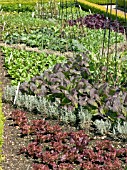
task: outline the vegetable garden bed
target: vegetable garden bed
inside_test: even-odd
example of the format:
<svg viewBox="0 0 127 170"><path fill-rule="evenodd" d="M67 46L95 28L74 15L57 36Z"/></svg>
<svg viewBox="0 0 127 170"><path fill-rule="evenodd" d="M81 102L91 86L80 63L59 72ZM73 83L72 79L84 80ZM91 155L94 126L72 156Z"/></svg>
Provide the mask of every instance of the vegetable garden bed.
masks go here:
<svg viewBox="0 0 127 170"><path fill-rule="evenodd" d="M76 6L68 6L65 1L63 5L54 7L53 4L41 4L44 10L41 14L39 6L35 7L36 11L25 11L5 12L1 11L0 16L0 28L2 33L0 37L1 57L0 63L2 70L1 79L3 83L3 94L2 98L3 104L3 112L6 117L4 137L3 152L5 159L2 164L3 170L25 170L68 170L72 169L79 170L108 170L125 170L127 167L127 92L127 79L126 75L127 69L127 48L125 32L125 25L117 21L110 22L104 15L98 14L92 14L81 9ZM117 42L117 57L115 52L116 44ZM45 9L49 9L49 13L46 13Z"/></svg>

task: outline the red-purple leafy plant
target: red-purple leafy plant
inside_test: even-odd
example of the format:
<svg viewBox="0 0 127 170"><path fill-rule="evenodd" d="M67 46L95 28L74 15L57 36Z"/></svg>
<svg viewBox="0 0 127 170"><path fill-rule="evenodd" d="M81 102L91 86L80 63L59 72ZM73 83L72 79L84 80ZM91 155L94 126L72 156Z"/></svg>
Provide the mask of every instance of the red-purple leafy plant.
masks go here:
<svg viewBox="0 0 127 170"><path fill-rule="evenodd" d="M49 164L55 162L56 162L59 157L59 154L56 152L45 151L44 153L43 151L42 158L43 163Z"/></svg>
<svg viewBox="0 0 127 170"><path fill-rule="evenodd" d="M56 141L60 141L65 142L67 140L68 136L68 132L56 132L54 135L54 140Z"/></svg>
<svg viewBox="0 0 127 170"><path fill-rule="evenodd" d="M75 145L80 151L84 149L88 144L89 140L89 137L81 130L77 132L71 132L70 135L70 143Z"/></svg>
<svg viewBox="0 0 127 170"><path fill-rule="evenodd" d="M40 120L32 120L31 125L31 129L30 127L32 133L33 132L37 132L41 131L41 133L45 133L47 125L48 126L49 126L48 122L44 121L46 120L38 119Z"/></svg>
<svg viewBox="0 0 127 170"><path fill-rule="evenodd" d="M27 124L20 125L20 129L22 134L25 135L27 135L31 133L30 127L32 127L26 123Z"/></svg>
<svg viewBox="0 0 127 170"><path fill-rule="evenodd" d="M53 126L46 126L46 132L49 133L54 134L60 132L62 130L60 126L59 125L55 125Z"/></svg>
<svg viewBox="0 0 127 170"><path fill-rule="evenodd" d="M33 142L28 144L28 146L20 148L20 154L24 154L29 157L38 161L38 164L33 164L33 170L47 170L51 169L58 170L63 170L74 169L77 167L82 170L86 169L91 170L122 170L125 166L123 165L127 164L127 148L122 148L116 149L113 145L111 141L107 140L100 140L96 141L91 145L89 145L91 141L88 135L85 134L83 130L76 131L70 132L64 132L60 126L56 124L57 125L51 125L44 120L33 120L29 125L27 118L25 113L21 111L12 111L12 117L14 121L18 120L20 122L19 125L22 134L30 134L34 133L34 137ZM27 120L23 125L24 120Z"/></svg>
<svg viewBox="0 0 127 170"><path fill-rule="evenodd" d="M16 125L19 125L21 132L23 135L26 135L30 133L30 125L28 124L28 120L26 116L26 113L25 112L18 110L16 110L11 113L11 117L14 121Z"/></svg>
<svg viewBox="0 0 127 170"><path fill-rule="evenodd" d="M50 170L48 166L43 164L33 164L33 166L32 170Z"/></svg>
<svg viewBox="0 0 127 170"><path fill-rule="evenodd" d="M77 163L79 162L79 164L82 160L80 154L78 154L78 152L77 148L70 148L69 150L64 153L63 154L60 159L61 162L65 162L74 163L72 164Z"/></svg>
<svg viewBox="0 0 127 170"><path fill-rule="evenodd" d="M106 83L102 82L97 83L96 78L93 71L93 67L97 67L93 64L91 67L90 60L85 54L81 55L77 54L74 58L69 58L66 63L62 64L57 64L54 66L52 71L48 70L44 72L43 76L36 76L31 79L30 82L25 82L21 84L20 89L21 92L38 96L45 97L49 100L54 102L56 99L59 100L59 108L63 108L72 111L71 119L68 112L64 120L69 123L75 124L79 126L82 120L81 116L79 114L78 109L80 110L81 106L90 112L88 113L101 115L102 117L106 117L110 118L116 122L117 118L124 119L126 115L123 108L125 108L126 104L125 96L127 96L127 92L121 89L116 86ZM35 84L33 85L36 86L37 90L31 90L31 84ZM52 112L46 114L54 117L54 113ZM58 110L58 117L62 118L61 114ZM105 74L105 70L102 70L102 75ZM40 85L38 87L37 85L38 80ZM45 94L42 90L43 87L45 90Z"/></svg>
<svg viewBox="0 0 127 170"><path fill-rule="evenodd" d="M85 25L89 28L96 29L107 29L111 28L110 29L115 31L117 32L124 33L124 26L122 24L115 20L113 21L107 18L103 15L99 14L90 14L92 15L88 15L83 18L79 18L75 20L71 20L67 21L70 27L71 26L75 25L77 24L81 26Z"/></svg>
<svg viewBox="0 0 127 170"><path fill-rule="evenodd" d="M74 165L72 165L68 163L62 163L58 166L58 170L69 170L74 169Z"/></svg>
<svg viewBox="0 0 127 170"><path fill-rule="evenodd" d="M24 153L30 157L34 159L42 158L42 146L39 145L35 142L28 144L28 146L26 147L24 147L20 149L20 153Z"/></svg>
<svg viewBox="0 0 127 170"><path fill-rule="evenodd" d="M52 134L48 134L44 135L45 134L38 133L36 136L36 141L39 142L44 142L51 141L53 139L53 135Z"/></svg>
<svg viewBox="0 0 127 170"><path fill-rule="evenodd" d="M28 121L27 116L26 118L26 113L22 111L18 110L15 111L14 110L11 114L11 117L15 122L17 125L23 125L27 123Z"/></svg>
<svg viewBox="0 0 127 170"><path fill-rule="evenodd" d="M59 153L62 153L62 151L65 151L65 146L64 148L65 144L62 143L61 140L57 142L53 141L51 143L51 148Z"/></svg>

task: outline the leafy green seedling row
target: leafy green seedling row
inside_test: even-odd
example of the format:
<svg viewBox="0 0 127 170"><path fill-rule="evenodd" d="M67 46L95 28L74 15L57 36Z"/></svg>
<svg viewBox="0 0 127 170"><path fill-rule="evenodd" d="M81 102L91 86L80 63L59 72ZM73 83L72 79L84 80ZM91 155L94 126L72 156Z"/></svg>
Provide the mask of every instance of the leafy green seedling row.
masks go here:
<svg viewBox="0 0 127 170"><path fill-rule="evenodd" d="M24 50L20 50L8 48L3 48L3 52L5 56L5 66L8 70L8 73L11 77L13 79L12 82L13 85L17 85L18 82L21 82L28 81L34 76L44 72L46 70L51 67L57 63L61 63L66 58L63 56L57 56L53 54L51 55L47 55L49 54L43 53L39 54L35 52L28 52Z"/></svg>
<svg viewBox="0 0 127 170"><path fill-rule="evenodd" d="M104 30L101 29L95 30L87 28L86 27L80 28L77 26L69 27L71 26L65 26L61 31L61 25L58 24L57 26L53 26L53 25L49 27L46 26L40 29L37 29L30 32L32 33L18 33L18 32L6 34L4 37L4 41L9 44L22 43L32 47L37 47L45 49L52 49L52 50L65 52L66 51L78 51L82 52L85 51L89 51L93 54L97 54L102 48L102 46L104 39ZM110 45L111 47L114 43L115 45L116 39L115 38L116 34L113 30L110 36ZM122 34L118 34L117 37L117 43L122 42L124 41L124 37ZM105 48L108 47L108 40L109 32L107 29L105 37Z"/></svg>
<svg viewBox="0 0 127 170"><path fill-rule="evenodd" d="M50 27L51 25L55 25L58 24L59 20L62 17L63 20L66 19L66 10L67 12L67 19L72 19L72 12L73 14L73 19L75 19L77 18L77 14L76 13L78 9L77 8L73 8L71 11L71 8L66 9L68 10L64 9L63 8L63 13L59 14L63 16L57 16L57 20L53 18L46 19L42 19L42 18L36 16L36 11L34 17L32 17L32 13L27 11L21 13L15 12L17 11L12 12L8 12L8 13L3 12L1 16L0 14L0 23L3 27L4 25L3 36L9 35L7 34L12 34L16 32L18 32L20 34L25 33L23 32L29 33L32 31L30 30L35 30L39 28L41 28L45 26ZM83 16L85 16L90 13L84 11L80 11L80 15Z"/></svg>

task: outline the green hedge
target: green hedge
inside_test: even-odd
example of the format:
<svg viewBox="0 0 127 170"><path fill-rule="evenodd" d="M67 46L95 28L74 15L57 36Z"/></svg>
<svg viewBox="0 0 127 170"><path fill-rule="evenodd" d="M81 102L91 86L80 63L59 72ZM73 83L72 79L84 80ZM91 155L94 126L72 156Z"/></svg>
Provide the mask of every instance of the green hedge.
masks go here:
<svg viewBox="0 0 127 170"><path fill-rule="evenodd" d="M38 2L38 0L0 0L0 4L29 4Z"/></svg>
<svg viewBox="0 0 127 170"><path fill-rule="evenodd" d="M37 2L41 2L41 0L32 0L34 1L28 0L2 0L4 1L0 0L0 4L1 8L2 9L7 12L14 12L12 11L21 12L29 11L31 12L35 10L35 6ZM70 4L71 3L75 1L73 0L67 0L68 1L67 4L69 8ZM49 0L44 0L42 1L47 3L48 1ZM61 3L64 5L62 6L66 6L66 3ZM59 2L61 0L55 0ZM67 1L65 0L63 0L63 2Z"/></svg>
<svg viewBox="0 0 127 170"><path fill-rule="evenodd" d="M119 7L123 7L123 9L125 5L126 9L127 11L127 0L118 0L118 5Z"/></svg>
<svg viewBox="0 0 127 170"><path fill-rule="evenodd" d="M92 13L98 13L106 15L106 8L103 6L89 2L85 0L78 0L79 5L84 9L87 10L91 10ZM125 23L125 16L124 12L120 12L122 11L118 12L117 11L117 16L118 20L124 23ZM109 15L110 13L111 12L111 15L109 16L108 14L108 17L111 17L111 18L115 20L116 18L116 10L114 9L111 10L113 11L110 11L110 7L108 10ZM127 19L127 14L126 17Z"/></svg>
<svg viewBox="0 0 127 170"><path fill-rule="evenodd" d="M41 0L0 0L0 4L34 4L38 2L41 2ZM47 2L50 0L42 0L42 2ZM68 1L75 1L73 0L67 0ZM59 2L61 1L59 0L55 0ZM65 0L63 0L63 1L67 1Z"/></svg>
<svg viewBox="0 0 127 170"><path fill-rule="evenodd" d="M2 10L9 12L7 11L14 12L12 11L23 12L28 11L33 12L31 11L35 10L35 4L39 1L37 0L0 0L1 9L4 9ZM22 5L19 5L20 4Z"/></svg>
<svg viewBox="0 0 127 170"><path fill-rule="evenodd" d="M116 0L86 0L89 2L97 4L115 4L116 2Z"/></svg>
<svg viewBox="0 0 127 170"><path fill-rule="evenodd" d="M35 4L22 4L21 6L18 4L2 4L1 7L2 10L3 8L3 11L10 12L16 11L19 12L23 12L27 11L31 12L35 10Z"/></svg>

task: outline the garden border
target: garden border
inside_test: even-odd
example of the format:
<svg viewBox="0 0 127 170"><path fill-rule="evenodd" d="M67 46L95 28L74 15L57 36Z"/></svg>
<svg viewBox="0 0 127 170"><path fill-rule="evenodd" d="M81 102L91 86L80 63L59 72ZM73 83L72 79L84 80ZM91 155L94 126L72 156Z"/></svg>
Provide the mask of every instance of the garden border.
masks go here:
<svg viewBox="0 0 127 170"><path fill-rule="evenodd" d="M85 0L78 0L79 5L83 8L88 10L88 9L92 11L93 12L104 14L106 14L106 12L107 12L105 7L100 5L89 2ZM120 11L117 13L117 16L118 20L122 20L120 21L125 22L125 18L126 18L127 17L127 13L126 12L126 17L125 16L124 12ZM108 14L110 14L112 18L112 19L116 19L116 10L114 9L113 8L111 12L109 7L108 12Z"/></svg>

